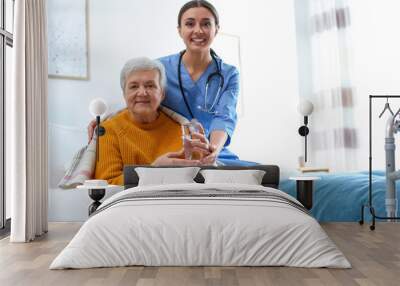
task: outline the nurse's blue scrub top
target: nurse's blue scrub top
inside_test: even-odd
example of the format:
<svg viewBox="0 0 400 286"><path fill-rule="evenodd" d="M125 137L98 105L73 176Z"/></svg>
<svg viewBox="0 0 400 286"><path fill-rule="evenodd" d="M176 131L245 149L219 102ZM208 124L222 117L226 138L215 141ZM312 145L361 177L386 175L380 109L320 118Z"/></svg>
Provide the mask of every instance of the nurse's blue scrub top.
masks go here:
<svg viewBox="0 0 400 286"><path fill-rule="evenodd" d="M219 154L218 159L229 164L231 160L238 160L238 157L226 148L229 144L235 128L237 120L236 108L239 91L239 75L238 71L234 66L224 63L221 59L217 58L218 65L220 65L221 73L224 78L224 84L219 94L220 98L218 102L211 110L216 113L210 113L203 111L204 106L206 82L209 75L217 71L217 67L214 60L210 64L197 81L193 81L182 61L181 64L181 76L183 89L185 93L187 101L194 116L203 126L208 137L211 132L215 130L220 130L224 131L228 134L228 138L223 149ZM159 59L166 69L167 81L166 97L161 104L179 113L185 117L191 119L190 113L184 101L179 85L178 65L180 53L164 57ZM209 82L207 100L207 109L211 106L216 96L220 80L219 76L213 76Z"/></svg>

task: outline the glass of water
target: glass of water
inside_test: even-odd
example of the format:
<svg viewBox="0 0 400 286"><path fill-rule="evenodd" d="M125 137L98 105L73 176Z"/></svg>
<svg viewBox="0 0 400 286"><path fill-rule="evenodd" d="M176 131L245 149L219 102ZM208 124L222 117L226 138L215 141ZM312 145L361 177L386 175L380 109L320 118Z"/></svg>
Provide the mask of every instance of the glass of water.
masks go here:
<svg viewBox="0 0 400 286"><path fill-rule="evenodd" d="M192 142L199 139L193 139L192 134L195 133L200 133L201 128L199 125L201 124L195 119L191 119L193 120L189 122L182 125L183 144L185 159L192 160L198 160L202 158L202 154L200 152L194 151L192 149L191 141Z"/></svg>

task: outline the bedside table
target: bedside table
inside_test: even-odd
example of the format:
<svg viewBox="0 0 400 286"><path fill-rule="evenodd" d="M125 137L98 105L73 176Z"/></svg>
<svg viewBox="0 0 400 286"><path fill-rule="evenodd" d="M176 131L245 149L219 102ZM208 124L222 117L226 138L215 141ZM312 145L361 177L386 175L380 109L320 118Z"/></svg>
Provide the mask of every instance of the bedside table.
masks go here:
<svg viewBox="0 0 400 286"><path fill-rule="evenodd" d="M297 200L300 202L309 210L312 208L313 204L313 182L320 179L320 177L312 176L300 176L296 177L291 177L288 179L296 181L296 188Z"/></svg>
<svg viewBox="0 0 400 286"><path fill-rule="evenodd" d="M100 200L102 200L106 194L106 190L108 194L107 197L116 193L117 192L122 191L122 187L120 186L113 185L101 186L90 186L81 185L77 186L77 188L78 189L88 190L88 194L89 196L93 201L91 205L89 206L88 211L89 216L94 212L97 210L97 209L101 204Z"/></svg>

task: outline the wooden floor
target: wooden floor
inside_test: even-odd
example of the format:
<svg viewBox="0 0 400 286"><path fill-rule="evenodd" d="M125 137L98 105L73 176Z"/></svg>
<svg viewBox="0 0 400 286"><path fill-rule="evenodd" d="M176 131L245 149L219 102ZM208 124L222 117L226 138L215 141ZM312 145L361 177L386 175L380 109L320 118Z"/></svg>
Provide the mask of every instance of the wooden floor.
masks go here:
<svg viewBox="0 0 400 286"><path fill-rule="evenodd" d="M10 244L8 237L0 241L0 286L35 285L52 285L57 286L66 285L70 286L81 285L135 285L139 286L165 285L169 286L190 285L253 285L257 286L266 285L370 285L400 285L400 224L390 223L379 223L375 231L370 231L368 225L360 226L355 223L346 223L324 224L323 227L349 260L354 268L348 270L332 269L312 269L281 267L132 267L77 270L48 270L49 264L79 229L80 224L70 223L51 223L49 233L42 238L28 244Z"/></svg>

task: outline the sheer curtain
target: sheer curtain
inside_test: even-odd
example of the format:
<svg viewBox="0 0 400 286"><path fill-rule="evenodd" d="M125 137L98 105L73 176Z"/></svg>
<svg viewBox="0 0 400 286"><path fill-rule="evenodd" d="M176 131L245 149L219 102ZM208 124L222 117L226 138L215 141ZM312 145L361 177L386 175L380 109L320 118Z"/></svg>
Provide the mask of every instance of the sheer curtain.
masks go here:
<svg viewBox="0 0 400 286"><path fill-rule="evenodd" d="M328 167L333 171L347 171L356 168L357 133L354 126L353 111L355 100L355 91L351 81L352 66L351 61L351 41L350 34L351 30L350 9L346 0L310 0L311 29L312 91L311 99L315 108L311 118L310 150L311 160L315 166Z"/></svg>
<svg viewBox="0 0 400 286"><path fill-rule="evenodd" d="M13 90L10 98L8 98L10 109L6 111L7 157L6 156L8 186L11 191L11 242L25 242L30 241L46 232L48 227L47 214L48 175L47 158L47 45L46 0L21 0L15 2L15 18L14 22L15 34L13 51L14 55Z"/></svg>

